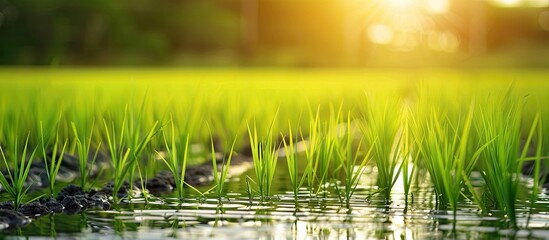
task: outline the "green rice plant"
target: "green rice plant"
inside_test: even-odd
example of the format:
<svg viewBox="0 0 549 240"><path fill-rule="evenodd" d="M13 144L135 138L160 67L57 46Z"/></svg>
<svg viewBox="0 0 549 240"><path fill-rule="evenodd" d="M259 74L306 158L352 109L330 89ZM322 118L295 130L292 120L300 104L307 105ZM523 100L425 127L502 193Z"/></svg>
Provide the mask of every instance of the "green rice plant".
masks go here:
<svg viewBox="0 0 549 240"><path fill-rule="evenodd" d="M133 183L133 175L137 166L137 162L146 146L158 129L158 121L155 122L151 128L147 131L143 137L141 135L141 124L140 117L134 121L128 113L128 108L126 105L125 113L118 132L114 122L112 120L110 126L104 118L104 124L105 134L113 166L113 197L117 196L120 189L124 183L127 176L131 187Z"/></svg>
<svg viewBox="0 0 549 240"><path fill-rule="evenodd" d="M549 175L549 157L549 141L549 124L542 124L545 123L549 123L549 108L543 107L549 99L547 96L543 101L537 105L537 109L539 109L538 114L540 115L540 119L539 123L540 133L538 134L537 141L536 145L541 148L541 152L542 158L545 157L541 162L540 169L540 173L543 173L539 177L540 180L545 181Z"/></svg>
<svg viewBox="0 0 549 240"><path fill-rule="evenodd" d="M430 178L434 186L439 206L444 209L447 203L456 215L458 201L462 193L461 189L465 186L467 179L475 166L478 158L489 142L476 148L475 152L471 154L467 151L471 141L470 135L473 118L474 105L472 103L468 112L462 125L458 123L456 127L448 118L440 119L437 110L433 109L430 117L423 127L415 125L418 131L424 131L425 138L423 143L418 140L424 163L429 173Z"/></svg>
<svg viewBox="0 0 549 240"><path fill-rule="evenodd" d="M149 202L150 196L148 191L146 187L147 178L147 174L146 171L142 171L139 163L137 163L137 169L139 176L141 191L146 204L150 203ZM146 176L143 176L144 175Z"/></svg>
<svg viewBox="0 0 549 240"><path fill-rule="evenodd" d="M347 208L350 209L350 201L355 192L357 187L359 183L360 178L363 174L366 165L369 160L374 145L371 145L369 149L366 154L361 156L359 151L361 150L362 138L357 147L356 151L353 151L354 141L353 135L351 129L351 113L349 112L346 124L345 137L344 142L340 145L344 147L337 148L337 154L344 164L342 169L344 174L345 181L344 190L344 200Z"/></svg>
<svg viewBox="0 0 549 240"><path fill-rule="evenodd" d="M150 120L143 117L146 106L146 97L143 98L138 112L134 112L134 108L126 105L126 109L124 119L127 130L125 131L126 135L124 138L126 147L131 150L128 161L128 182L130 183L130 187L133 187L134 173L135 175L137 164L141 159L143 151L146 149L152 138L159 130L159 121L154 121L149 129L146 129L145 121Z"/></svg>
<svg viewBox="0 0 549 240"><path fill-rule="evenodd" d="M339 140L339 121L342 107L340 107L336 115L334 113L334 109L330 108L330 119L326 122L320 122L320 106L318 106L315 114L309 111L312 120L309 125L309 137L305 140L308 142L308 146L305 151L305 155L307 160L307 164L304 175L306 176L310 191L313 192L315 186L317 186L315 193L323 192L327 193L328 184L338 171L335 166L342 164L333 161L336 156L335 150ZM305 141L302 133L301 138Z"/></svg>
<svg viewBox="0 0 549 240"><path fill-rule="evenodd" d="M402 109L400 105L400 101L396 95L392 98L386 96L373 99L367 96L365 104L362 110L364 120L359 122L359 127L363 134L368 145L374 145L373 155L372 156L375 161L378 173L377 180L377 184L386 199L389 200L391 191L402 169L402 160L404 153L402 147L403 136L401 125Z"/></svg>
<svg viewBox="0 0 549 240"><path fill-rule="evenodd" d="M67 147L68 139L64 142L60 152L58 152L59 142L59 134L60 133L56 132L55 139L49 160L47 154L46 147L48 144L45 139L44 134L42 123L40 125L41 140L41 144L40 144L43 155L43 160L45 164L46 170L46 174L48 178L49 182L49 188L51 197L55 197L54 189L56 177L60 168L66 148Z"/></svg>
<svg viewBox="0 0 549 240"><path fill-rule="evenodd" d="M540 183L544 182L546 176L541 176L542 164L542 147L544 143L543 130L543 121L538 121L536 126L532 127L532 130L537 129L537 136L536 151L535 156L533 160L534 161L533 178L533 183L531 195L530 200L530 209L527 221L527 227L528 225L534 208L533 206L537 199L540 192ZM538 109L538 112L535 117L536 121L537 120L541 119L541 113Z"/></svg>
<svg viewBox="0 0 549 240"><path fill-rule="evenodd" d="M309 123L309 135L308 139L305 138L302 131L300 129L300 133L302 141L308 143L305 149L305 153L307 164L304 173L304 177L306 177L307 182L307 186L311 193L315 183L316 175L316 171L314 171L316 164L317 159L316 156L317 148L319 147L317 143L320 135L318 129L320 124L319 121L319 108L317 108L316 116L315 114Z"/></svg>
<svg viewBox="0 0 549 240"><path fill-rule="evenodd" d="M285 157L287 165L294 198L297 202L299 188L302 186L305 175L306 177L306 173L302 176L301 180L297 179L299 178L298 156L298 152L294 143L297 142L297 135L295 135L295 141L294 139L294 135L292 131L292 127L290 122L288 122L288 141L283 135L282 140L285 153Z"/></svg>
<svg viewBox="0 0 549 240"><path fill-rule="evenodd" d="M480 112L481 116L478 120L477 127L481 142L489 143L482 155L481 168L481 173L486 183L487 191L485 196L495 204L494 208L505 212L511 227L517 227L516 216L516 209L515 204L517 200L518 191L521 184L520 179L520 175L527 152L533 138L538 120L537 116L534 120L530 131L523 146L522 153L518 156L521 146L521 129L522 103L521 99L515 98L509 90L502 98L498 100L490 99L490 104L499 107L483 107Z"/></svg>
<svg viewBox="0 0 549 240"><path fill-rule="evenodd" d="M248 132L255 173L257 191L262 199L271 195L271 188L278 159L278 151L273 141L273 132L271 127L266 135L259 137L255 121L252 130L248 123ZM271 124L275 121L273 120Z"/></svg>
<svg viewBox="0 0 549 240"><path fill-rule="evenodd" d="M225 153L223 156L223 161L221 166L218 171L217 161L215 149L214 145L213 136L211 138L211 158L213 169L214 186L216 194L220 201L220 203L222 198L224 186L230 166L234 148L237 138L235 137L231 146L229 150L228 156L225 160Z"/></svg>
<svg viewBox="0 0 549 240"><path fill-rule="evenodd" d="M80 187L85 191L89 190L90 185L88 182L88 178L92 170L92 167L94 164L100 149L101 143L98 144L94 153L89 160L92 143L94 127L94 120L88 130L85 124L81 123L77 125L75 122L71 122L71 126L73 131L77 154L79 162L80 182Z"/></svg>
<svg viewBox="0 0 549 240"><path fill-rule="evenodd" d="M188 133L182 134L182 140L176 133L176 129L175 124L172 116L171 123L170 136L169 141L163 128L162 131L164 138L165 147L167 152L167 160L162 154L158 154L165 163L173 175L176 186L177 193L180 200L183 199L184 194L185 176L186 169L189 152L189 140L190 138ZM181 139L182 142L178 142L177 139ZM178 151L182 149L182 152Z"/></svg>
<svg viewBox="0 0 549 240"><path fill-rule="evenodd" d="M401 171L403 183L404 192L405 196L405 203L408 204L409 196L413 197L410 192L411 186L418 168L417 161L421 152L418 146L415 142L415 137L414 139L413 132L411 129L411 125L410 121L412 117L409 107L407 107L404 113L403 120L403 157L401 165ZM418 138L421 139L421 137Z"/></svg>
<svg viewBox="0 0 549 240"><path fill-rule="evenodd" d="M109 126L106 120L104 120L104 127L106 136L107 144L110 154L111 160L113 167L113 198L116 200L118 197L118 193L124 182L127 173L127 169L128 156L130 155L131 149L129 148L123 148L123 139L125 127L126 126L122 125L121 131L118 135L113 121Z"/></svg>
<svg viewBox="0 0 549 240"><path fill-rule="evenodd" d="M1 145L0 148L0 152L2 156L3 162L7 172L7 177L0 173L0 183L8 194L13 200L13 205L14 209L18 209L22 205L30 186L25 187L25 182L28 176L31 164L37 149L36 147L27 157L28 143L28 135L24 145L22 154L19 157L19 145L17 137L14 137L14 142L11 142L11 152L7 157Z"/></svg>
<svg viewBox="0 0 549 240"><path fill-rule="evenodd" d="M346 125L340 123L343 106L341 104L336 112L332 104L330 105L330 109L328 121L323 123L319 129L321 136L317 153L318 153L316 162L318 167L312 170L319 173L318 176L319 191L327 192L328 183L333 179L335 179L339 170L344 164L337 161L336 150L342 139L345 134L344 130Z"/></svg>

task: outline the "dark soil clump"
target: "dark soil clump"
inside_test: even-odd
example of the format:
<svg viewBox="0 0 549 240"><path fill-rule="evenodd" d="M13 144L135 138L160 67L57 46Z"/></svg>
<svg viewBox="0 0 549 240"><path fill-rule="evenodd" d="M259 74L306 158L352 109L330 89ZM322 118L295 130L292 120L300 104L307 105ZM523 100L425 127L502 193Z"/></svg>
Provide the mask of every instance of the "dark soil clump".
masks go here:
<svg viewBox="0 0 549 240"><path fill-rule="evenodd" d="M209 184L213 181L213 168L211 164L212 163L208 163L206 164L205 164L193 167L186 170L185 178L185 182L192 186L203 186Z"/></svg>
<svg viewBox="0 0 549 240"><path fill-rule="evenodd" d="M75 214L81 212L87 204L87 202L85 198L81 198L74 196L67 196L61 200L61 203L64 207L64 211L69 214Z"/></svg>
<svg viewBox="0 0 549 240"><path fill-rule="evenodd" d="M141 195L141 189L136 186L134 183L131 187L130 184L126 181L125 181L120 188L117 193L117 197L119 198L123 198L128 196L130 193L132 197L136 197ZM113 196L114 188L114 183L112 180L111 182L97 192L101 192L109 196Z"/></svg>
<svg viewBox="0 0 549 240"><path fill-rule="evenodd" d="M57 213L63 212L64 208L64 206L59 202L52 198L42 198L38 201L40 201L40 203L47 207L50 211L50 212Z"/></svg>
<svg viewBox="0 0 549 240"><path fill-rule="evenodd" d="M165 177L158 176L148 180L145 184L145 188L152 194L157 194L168 193L172 192L174 188L172 184L170 183L170 179L165 178Z"/></svg>
<svg viewBox="0 0 549 240"><path fill-rule="evenodd" d="M85 194L85 193L82 189L82 188L75 185L69 185L61 190L58 194L57 196L57 200L62 200L66 197L71 196L84 196Z"/></svg>
<svg viewBox="0 0 549 240"><path fill-rule="evenodd" d="M26 216L35 217L41 216L50 213L50 209L46 206L41 204L39 201L35 201L24 205L20 207L18 211Z"/></svg>
<svg viewBox="0 0 549 240"><path fill-rule="evenodd" d="M78 213L86 209L91 208L100 208L104 210L110 209L109 196L107 192L101 191L97 191L93 190L87 193L83 191L80 187L71 185L61 190L57 198L59 203L63 206L66 213L73 214Z"/></svg>

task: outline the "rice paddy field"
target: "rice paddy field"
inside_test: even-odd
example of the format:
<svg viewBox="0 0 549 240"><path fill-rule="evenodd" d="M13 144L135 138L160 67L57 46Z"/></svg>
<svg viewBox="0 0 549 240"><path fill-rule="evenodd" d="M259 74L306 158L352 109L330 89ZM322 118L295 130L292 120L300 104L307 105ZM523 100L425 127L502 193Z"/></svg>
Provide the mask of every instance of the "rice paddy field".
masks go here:
<svg viewBox="0 0 549 240"><path fill-rule="evenodd" d="M0 72L0 147L1 151L0 236L9 239L32 237L139 239L177 238L210 239L340 239L547 238L549 234L549 197L546 193L549 149L549 72L543 70L505 69L484 70L418 69L250 69L62 68L2 68ZM65 210L25 215L25 206L51 197L59 199L71 183L88 195L110 185L104 207L90 207L74 212ZM170 189L158 193L151 191L152 181L160 174L168 175ZM2 208L25 216L25 224L13 224ZM211 174L197 176L196 166L210 166ZM65 169L68 159L76 160L71 178Z"/></svg>

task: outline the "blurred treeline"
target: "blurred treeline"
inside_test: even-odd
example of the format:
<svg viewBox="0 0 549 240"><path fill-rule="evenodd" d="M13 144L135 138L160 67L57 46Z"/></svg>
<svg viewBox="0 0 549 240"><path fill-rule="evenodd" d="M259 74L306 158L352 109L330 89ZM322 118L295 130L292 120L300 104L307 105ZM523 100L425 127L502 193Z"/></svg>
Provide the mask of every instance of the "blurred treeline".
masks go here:
<svg viewBox="0 0 549 240"><path fill-rule="evenodd" d="M530 66L543 67L549 66L549 43L549 9L537 8L498 8L485 1L466 1L450 0L450 12L438 15L417 14L423 25L417 30L395 30L394 42L404 39L414 43L414 48L402 51L391 45L375 45L368 39L369 27L373 24L385 24L391 27L391 19L406 14L393 9L384 9L379 6L384 0L135 0L100 0L84 1L62 0L0 0L0 65L157 65L202 66L256 65L279 66L442 66ZM428 47L428 39L433 31L454 33L459 44L456 51L450 53L433 51Z"/></svg>
<svg viewBox="0 0 549 240"><path fill-rule="evenodd" d="M60 62L75 64L106 64L119 63L130 64L134 63L159 64L175 61L174 57L187 55L195 57L237 49L239 29L239 2L228 0L213 1L205 0L141 0L137 1L127 0L114 1L109 0L76 1L72 0L0 0L0 64L55 64Z"/></svg>

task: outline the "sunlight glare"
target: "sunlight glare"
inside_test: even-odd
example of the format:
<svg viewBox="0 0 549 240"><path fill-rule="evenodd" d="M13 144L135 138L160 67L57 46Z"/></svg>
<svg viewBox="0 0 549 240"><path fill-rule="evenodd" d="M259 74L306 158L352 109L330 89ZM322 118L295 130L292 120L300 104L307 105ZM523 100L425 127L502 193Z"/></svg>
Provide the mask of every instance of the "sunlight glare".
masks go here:
<svg viewBox="0 0 549 240"><path fill-rule="evenodd" d="M405 8L409 7L413 4L414 0L390 0L388 1L391 6L399 8Z"/></svg>
<svg viewBox="0 0 549 240"><path fill-rule="evenodd" d="M520 0L493 0L492 2L497 5L501 7L516 7L520 5L522 1Z"/></svg>
<svg viewBox="0 0 549 240"><path fill-rule="evenodd" d="M368 36L371 42L375 43L376 44L388 44L392 42L393 40L394 35L393 30L389 27L385 25L381 24L374 24L369 27L368 32Z"/></svg>
<svg viewBox="0 0 549 240"><path fill-rule="evenodd" d="M450 6L449 0L427 0L426 5L426 10L434 14L441 14L446 13L449 9L449 4Z"/></svg>

